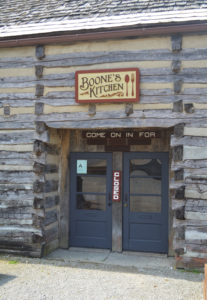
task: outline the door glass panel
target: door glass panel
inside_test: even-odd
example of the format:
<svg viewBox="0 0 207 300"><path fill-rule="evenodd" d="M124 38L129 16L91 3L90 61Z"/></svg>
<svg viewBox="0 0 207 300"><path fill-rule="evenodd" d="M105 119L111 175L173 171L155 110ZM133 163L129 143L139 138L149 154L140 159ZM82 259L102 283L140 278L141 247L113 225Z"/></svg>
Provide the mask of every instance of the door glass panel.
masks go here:
<svg viewBox="0 0 207 300"><path fill-rule="evenodd" d="M133 212L147 212L151 213L156 212L161 212L161 196L162 190L161 192L162 186L161 188L162 183L161 178L161 161L157 159L131 159L130 162L130 211Z"/></svg>
<svg viewBox="0 0 207 300"><path fill-rule="evenodd" d="M132 159L134 160L130 160L130 176L161 176L161 163L159 159Z"/></svg>
<svg viewBox="0 0 207 300"><path fill-rule="evenodd" d="M106 171L107 167L106 160L102 159L88 159L87 162L87 174L90 175L106 175Z"/></svg>
<svg viewBox="0 0 207 300"><path fill-rule="evenodd" d="M88 176L77 176L77 192L92 193L105 193L106 191L106 177Z"/></svg>
<svg viewBox="0 0 207 300"><path fill-rule="evenodd" d="M147 177L143 178L135 177L137 178L132 177L134 178L130 178L130 194L161 194L161 178L149 178L151 177L145 178Z"/></svg>
<svg viewBox="0 0 207 300"><path fill-rule="evenodd" d="M105 195L95 194L91 195L83 194L78 194L76 200L77 205L77 209L92 210L105 210L106 208L106 197Z"/></svg>
<svg viewBox="0 0 207 300"><path fill-rule="evenodd" d="M106 183L107 175L107 159L90 159L77 159L76 184L76 209L93 210L106 210L106 203L107 181Z"/></svg>
<svg viewBox="0 0 207 300"><path fill-rule="evenodd" d="M130 196L130 211L133 212L147 212L156 213L161 212L161 196L148 196L138 195L136 196Z"/></svg>

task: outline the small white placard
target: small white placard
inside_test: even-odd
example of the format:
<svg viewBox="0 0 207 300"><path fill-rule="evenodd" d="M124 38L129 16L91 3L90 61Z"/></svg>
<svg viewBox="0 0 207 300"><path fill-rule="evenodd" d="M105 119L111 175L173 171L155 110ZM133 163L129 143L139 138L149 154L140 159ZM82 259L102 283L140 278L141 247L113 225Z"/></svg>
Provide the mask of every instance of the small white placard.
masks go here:
<svg viewBox="0 0 207 300"><path fill-rule="evenodd" d="M87 174L87 160L77 160L77 174Z"/></svg>

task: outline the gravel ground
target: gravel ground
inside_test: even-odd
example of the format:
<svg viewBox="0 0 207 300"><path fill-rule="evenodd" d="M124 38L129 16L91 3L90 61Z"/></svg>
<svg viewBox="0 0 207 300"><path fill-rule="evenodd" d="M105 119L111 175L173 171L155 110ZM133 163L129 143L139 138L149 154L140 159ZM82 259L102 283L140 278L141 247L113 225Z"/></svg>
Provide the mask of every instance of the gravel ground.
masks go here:
<svg viewBox="0 0 207 300"><path fill-rule="evenodd" d="M132 267L128 268L127 267L109 266L90 263L66 263L58 261L49 261L45 259L34 259L10 257L0 257L0 300L63 300L67 299L102 300L119 300L124 299L131 300L135 299L142 300L154 300L152 299L161 300L199 300L203 299L203 289L202 285L203 277L202 273L187 272L166 268L166 270L157 271L149 268L138 270Z"/></svg>

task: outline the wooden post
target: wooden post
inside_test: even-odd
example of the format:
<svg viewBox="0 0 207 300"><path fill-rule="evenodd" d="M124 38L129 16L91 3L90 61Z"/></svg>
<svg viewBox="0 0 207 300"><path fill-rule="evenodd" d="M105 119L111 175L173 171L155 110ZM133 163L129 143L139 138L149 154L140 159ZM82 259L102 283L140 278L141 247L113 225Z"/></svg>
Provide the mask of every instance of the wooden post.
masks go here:
<svg viewBox="0 0 207 300"><path fill-rule="evenodd" d="M122 203L121 201L119 202L113 202L112 205L112 251L117 252L121 252L122 250ZM113 152L113 170L118 171L122 171L122 152Z"/></svg>

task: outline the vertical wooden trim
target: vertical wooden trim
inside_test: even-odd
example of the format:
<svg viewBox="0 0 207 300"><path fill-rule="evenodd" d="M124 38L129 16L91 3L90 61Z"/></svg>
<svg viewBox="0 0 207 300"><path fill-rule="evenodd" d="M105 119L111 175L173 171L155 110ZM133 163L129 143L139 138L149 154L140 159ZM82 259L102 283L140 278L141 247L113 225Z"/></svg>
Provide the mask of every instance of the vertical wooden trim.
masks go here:
<svg viewBox="0 0 207 300"><path fill-rule="evenodd" d="M112 205L112 251L117 252L121 252L122 250L122 201L118 202L113 202ZM122 167L123 153L121 152L113 152L113 170L116 171L121 171L122 173ZM124 187L121 187L121 191L123 188Z"/></svg>

